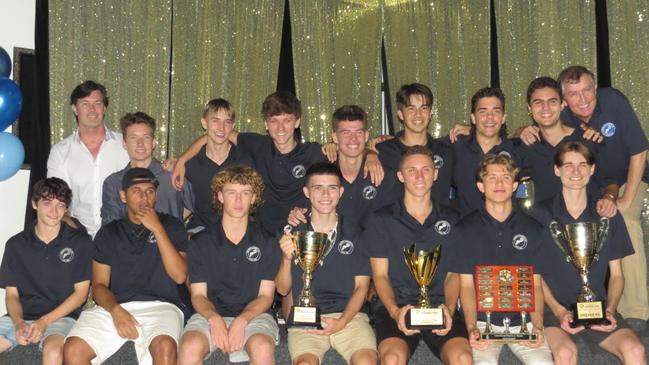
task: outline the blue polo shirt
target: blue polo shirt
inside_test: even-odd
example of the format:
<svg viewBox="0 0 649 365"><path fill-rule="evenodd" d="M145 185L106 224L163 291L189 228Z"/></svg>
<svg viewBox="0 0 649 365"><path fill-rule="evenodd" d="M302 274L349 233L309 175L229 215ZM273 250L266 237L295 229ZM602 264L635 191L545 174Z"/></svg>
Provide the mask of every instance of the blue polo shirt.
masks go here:
<svg viewBox="0 0 649 365"><path fill-rule="evenodd" d="M450 265L455 243L454 238L456 231L455 222L457 218L457 213L435 203L430 214L422 224L407 212L402 200L381 209L369 216L363 236L363 240L367 245L370 257L377 258L387 258L389 262L388 273L394 293L396 302L400 306L417 303L420 295L420 289L405 263L403 248L416 244L417 250L430 250L441 245L441 256L437 271L428 289L429 300L433 306L445 303L444 292L444 283L447 273L452 271Z"/></svg>
<svg viewBox="0 0 649 365"><path fill-rule="evenodd" d="M94 260L111 267L109 287L119 304L132 301L165 301L176 305L184 311L186 308L181 293L185 285L178 285L169 277L164 268L159 250L153 233L143 226L135 224L126 217L107 224L101 227L94 239L95 247ZM158 213L159 218L166 232L176 249L181 252L187 252L187 234L181 222L176 218L162 213Z"/></svg>
<svg viewBox="0 0 649 365"><path fill-rule="evenodd" d="M355 276L372 276L367 251L361 236L361 230L355 222L350 221L339 215L335 241L328 255L324 258L323 265L314 270L311 288L317 304L321 309L322 314L343 312L355 288ZM291 267L293 301L297 303L300 292L303 287L302 270L294 262ZM312 231L311 223L298 226L296 231Z"/></svg>
<svg viewBox="0 0 649 365"><path fill-rule="evenodd" d="M344 216L346 220L354 222L361 225L369 214L384 206L391 204L403 196L403 191L402 184L398 181L394 172L390 170L385 171L384 178L379 187L372 183L370 175L363 177L363 172L365 161L363 159L363 163L356 178L351 183L343 178L342 185L344 190L337 207L337 211L340 215Z"/></svg>
<svg viewBox="0 0 649 365"><path fill-rule="evenodd" d="M183 187L181 192L176 191L171 182L171 177L170 173L163 169L162 164L157 160L153 158L148 168L156 177L159 183L157 190L156 211L171 215L183 221L183 210L186 206L189 210L193 210L193 204L189 198L189 192L187 187ZM131 169L130 163L123 169L108 176L104 181L102 192L102 205L101 210L102 224L106 224L114 220L120 219L127 216L126 205L121 201L120 194L122 187L122 180L127 171Z"/></svg>
<svg viewBox="0 0 649 365"><path fill-rule="evenodd" d="M564 137L556 146L552 146L541 136L540 141L528 146L523 143L519 138L513 139L513 143L515 148L515 154L519 157L521 165L521 171L519 175L523 177L527 176L531 177L534 182L536 203L549 199L560 193L562 187L560 178L554 173L554 156L559 145L566 142L579 142L588 147L595 157L596 163L595 173L591 178L588 187L589 192L601 196L601 190L609 184L613 183L609 166L601 160L605 152L603 145L592 142L583 138L583 130L580 128L574 128L573 132L569 135Z"/></svg>
<svg viewBox="0 0 649 365"><path fill-rule="evenodd" d="M604 138L605 150L598 164L607 166L610 170L610 174L618 185L626 184L630 157L634 155L649 149L649 143L640 123L629 101L623 93L613 88L597 88L597 103L593 115L587 125L600 132ZM561 112L561 119L571 126L579 126L581 122L568 107ZM643 178L643 182L649 182L649 169L645 167Z"/></svg>
<svg viewBox="0 0 649 365"><path fill-rule="evenodd" d="M502 154L513 158L516 163L520 166L520 162L516 155L513 143L508 139L502 138L501 143L492 147L485 155L474 134L459 136L455 143L450 144L454 152L458 163L455 164L453 171L453 185L456 189L460 212L463 216L482 207L484 204L483 194L478 190L476 183L476 171L483 158L488 154L498 155Z"/></svg>
<svg viewBox="0 0 649 365"><path fill-rule="evenodd" d="M0 288L17 287L24 320L35 320L52 311L73 293L75 284L91 279L91 269L93 246L91 238L83 231L73 229L66 224L62 224L58 236L47 245L35 235L35 223L26 230L14 236L7 241L0 269ZM81 306L66 316L77 319L81 311Z"/></svg>
<svg viewBox="0 0 649 365"><path fill-rule="evenodd" d="M607 290L606 283L609 261L621 259L634 253L628 232L622 216L618 213L614 217L609 219L609 231L608 238L604 241L599 256L599 260L593 262L589 274L589 283L599 300L607 300ZM568 308L575 303L581 287L581 282L579 273L572 263L566 261L565 257L554 242L548 242L550 246L543 248L543 253L552 269L544 273L544 279L550 288L554 296L564 307ZM550 221L556 220L562 228L565 224L580 222L599 222L600 218L596 211L597 198L590 196L586 209L575 219L568 213L563 196L559 194L553 198L540 203L537 212L537 217L549 231Z"/></svg>
<svg viewBox="0 0 649 365"><path fill-rule="evenodd" d="M543 250L547 245L552 244L549 231L531 217L527 215L514 210L504 222L500 222L491 216L483 207L473 212L460 220L457 225L457 233L458 249L453 259L453 271L463 274L475 275L475 265L510 265L533 266L535 274L543 275L548 267ZM502 321L505 316L509 317L512 325L520 325L520 312L492 312L492 323L502 326ZM484 312L478 312L478 320L487 321ZM542 293L535 293L535 295L542 295ZM542 307L535 310L542 311ZM530 286L534 285L532 280Z"/></svg>
<svg viewBox="0 0 649 365"><path fill-rule="evenodd" d="M218 213L214 207L214 199L211 187L212 178L219 172L224 169L231 166L238 165L253 166L253 162L251 158L235 145L231 144L231 148L227 157L220 165L216 163L207 156L206 151L206 145L202 147L198 154L188 161L186 165L186 180L194 208L194 213L188 225L191 228L199 226L207 227L219 221Z"/></svg>
<svg viewBox="0 0 649 365"><path fill-rule="evenodd" d="M426 145L434 155L434 161L438 171L438 175L432 189L432 196L435 201L448 205L449 201L453 171L456 159L453 149L442 139L435 139L428 134L428 141ZM392 170L396 172L398 169L398 163L402 155L408 147L401 142L401 138L404 132L400 131L393 139L377 144L376 148L379 153L379 158L383 167L387 170Z"/></svg>
<svg viewBox="0 0 649 365"><path fill-rule="evenodd" d="M273 281L277 272L279 261L279 249L276 240L270 240L263 235L257 224L250 222L243 238L238 244L232 243L226 236L221 221L214 225L192 237L188 252L189 278L190 283L207 283L207 296L220 315L226 317L237 317L251 301L258 297L261 280Z"/></svg>
<svg viewBox="0 0 649 365"><path fill-rule="evenodd" d="M254 166L263 177L265 188L263 196L263 203L256 211L255 216L265 234L269 236L274 236L286 225L289 212L295 206L306 206L306 199L302 191L305 181L306 171L312 164L326 160L319 144L310 142L302 143L298 141L296 147L291 151L285 154L280 153L274 145L272 138L268 135L264 135L253 133L238 133L237 146L243 151L251 156L254 162Z"/></svg>

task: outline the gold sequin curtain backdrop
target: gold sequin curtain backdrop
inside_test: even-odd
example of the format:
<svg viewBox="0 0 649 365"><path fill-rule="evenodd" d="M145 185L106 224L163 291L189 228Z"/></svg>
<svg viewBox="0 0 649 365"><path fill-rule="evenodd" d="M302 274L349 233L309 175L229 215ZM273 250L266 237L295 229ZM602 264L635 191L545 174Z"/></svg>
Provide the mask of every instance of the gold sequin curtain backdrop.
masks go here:
<svg viewBox="0 0 649 365"><path fill-rule="evenodd" d="M434 92L433 116L429 129L435 137L447 133L450 127L457 122L467 120L470 112L470 98L477 89L490 85L490 29L489 0L423 1L384 0L384 34L390 91L390 99L393 105L395 130L400 130L393 96L402 84L420 82L430 87Z"/></svg>
<svg viewBox="0 0 649 365"><path fill-rule="evenodd" d="M110 0L99 1L51 0L49 4L50 70L50 93L52 142L56 143L76 129L76 122L69 106L69 96L74 87L85 80L92 79L107 86L110 101L105 120L108 128L119 130L119 118L127 112L143 111L155 118L157 122L156 137L158 141L156 155L163 158L166 148L168 128L169 68L171 33L171 0L144 0L132 1Z"/></svg>
<svg viewBox="0 0 649 365"><path fill-rule="evenodd" d="M561 70L571 64L580 64L594 70L596 65L595 16L595 0L566 1L562 0L525 1L517 0L495 0L495 7L497 30L500 84L506 96L507 123L511 132L521 125L528 125L531 121L527 114L526 92L529 84L535 77L546 76L556 78Z"/></svg>
<svg viewBox="0 0 649 365"><path fill-rule="evenodd" d="M202 131L200 120L205 104L212 98L221 97L231 102L236 112L235 128L240 131L264 132L263 120L260 115L261 105L265 97L276 90L284 6L284 0L183 0L174 2L173 33L173 62L170 135L170 150L173 155L179 155Z"/></svg>
<svg viewBox="0 0 649 365"><path fill-rule="evenodd" d="M304 140L324 142L331 141L331 116L335 109L346 104L358 104L368 112L369 129L372 135L381 134L381 66L380 62L381 28L381 8L380 0L290 0L291 25L296 92L302 103L303 111L301 129Z"/></svg>
<svg viewBox="0 0 649 365"><path fill-rule="evenodd" d="M607 10L609 29L609 38L612 86L620 89L629 99L635 110L646 133L649 129L649 77L649 66L647 62L649 55L649 0L628 0L624 1L613 1L607 2Z"/></svg>

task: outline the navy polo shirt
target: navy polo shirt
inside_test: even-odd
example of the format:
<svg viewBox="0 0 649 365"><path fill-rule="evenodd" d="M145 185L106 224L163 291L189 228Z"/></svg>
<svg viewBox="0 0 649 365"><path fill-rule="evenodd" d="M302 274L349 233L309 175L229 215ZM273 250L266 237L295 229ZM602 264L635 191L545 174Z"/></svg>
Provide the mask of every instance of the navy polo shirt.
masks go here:
<svg viewBox="0 0 649 365"><path fill-rule="evenodd" d="M453 170L456 159L453 149L442 139L435 139L428 134L428 141L426 145L434 155L434 161L438 171L438 175L432 189L432 195L434 200L443 204L448 204L449 200ZM398 164L401 157L408 147L401 142L401 138L404 132L400 131L393 139L377 144L376 148L379 153L379 158L381 163L386 170L392 170L396 172L398 169Z"/></svg>
<svg viewBox="0 0 649 365"><path fill-rule="evenodd" d="M589 283L599 300L607 300L607 293L606 280L609 261L623 258L634 253L631 241L621 214L617 213L614 217L609 219L609 232L608 237L604 242L599 255L599 260L593 262L589 274ZM572 263L566 261L565 257L554 242L549 242L550 247L544 248L543 252L552 268L544 273L544 279L549 286L555 298L566 308L575 303L581 287L581 282L579 273ZM590 196L587 207L576 220L568 212L562 195L560 194L552 199L540 203L538 211L539 219L545 227L549 227L551 221L556 220L562 228L565 224L579 222L599 222L600 218L596 211L597 198Z"/></svg>
<svg viewBox="0 0 649 365"><path fill-rule="evenodd" d="M35 235L35 224L26 230L14 236L7 241L0 269L0 288L17 287L24 320L35 320L52 311L73 293L75 284L84 281L91 279L91 268L93 249L91 238L83 231L73 229L66 224L62 224L58 236L47 245ZM80 307L66 316L77 319L81 311Z"/></svg>
<svg viewBox="0 0 649 365"><path fill-rule="evenodd" d="M111 267L109 287L119 304L132 301L163 301L172 303L183 309L180 292L183 285L178 285L169 277L164 268L159 250L153 233L141 225L134 224L126 217L102 226L95 237L95 253L94 260ZM176 218L162 213L158 213L159 218L169 238L177 250L183 252L187 252L187 234L181 222Z"/></svg>
<svg viewBox="0 0 649 365"><path fill-rule="evenodd" d="M483 206L484 202L483 195L478 189L476 183L476 171L480 163L487 153L497 155L503 154L513 158L516 163L520 165L520 161L516 156L514 146L509 139L502 138L500 144L494 146L485 154L479 144L474 134L459 136L457 141L451 145L456 157L457 161L462 163L456 163L453 170L453 184L457 191L457 197L461 214L465 215Z"/></svg>
<svg viewBox="0 0 649 365"><path fill-rule="evenodd" d="M597 88L597 103L593 114L587 125L601 133L604 138L604 152L597 166L605 164L610 170L610 174L614 179L615 183L622 185L626 183L630 157L634 155L649 149L649 143L640 123L631 105L625 95L617 89L611 88ZM569 108L564 108L561 114L561 119L571 126L577 127L582 123ZM645 167L643 181L649 182L649 168Z"/></svg>
<svg viewBox="0 0 649 365"><path fill-rule="evenodd" d="M335 241L329 253L325 258L322 266L318 266L314 272L311 287L318 306L323 314L344 312L355 288L355 276L372 276L367 252L361 237L361 230L357 224L339 215ZM292 290L294 303L297 303L299 295L303 287L302 270L294 262L291 269L292 279ZM311 224L304 224L297 227L296 231L313 231Z"/></svg>
<svg viewBox="0 0 649 365"><path fill-rule="evenodd" d="M460 220L457 225L457 233L458 249L453 260L453 271L463 274L470 274L475 276L475 265L509 265L534 266L534 273L543 275L546 267L545 256L541 249L552 243L549 233L544 227L531 217L525 214L513 211L503 223L495 219L483 208L473 212ZM510 318L512 325L520 325L520 313L510 312L495 312L491 315L493 324L502 325L502 320L506 315ZM487 321L484 312L478 312L478 320ZM536 308L538 312L543 308ZM533 287L533 282L529 285Z"/></svg>
<svg viewBox="0 0 649 365"><path fill-rule="evenodd" d="M194 213L189 223L189 227L203 226L204 227L214 224L218 221L218 213L214 208L213 204L214 200L211 185L212 178L220 171L230 166L239 165L253 166L253 162L251 158L231 143L231 148L227 157L220 166L207 156L206 151L207 145L203 146L197 155L188 161L186 165L186 179L190 190L194 208Z"/></svg>
<svg viewBox="0 0 649 365"><path fill-rule="evenodd" d="M264 135L253 133L238 133L237 146L252 157L255 167L263 177L265 188L263 196L263 203L256 211L256 218L265 234L269 236L274 236L286 225L289 212L295 206L306 206L306 200L301 188L305 185L305 177L306 171L312 164L326 160L319 144L310 142L304 143L297 141L296 147L288 153L282 155L274 145L272 138L268 135Z"/></svg>
<svg viewBox="0 0 649 365"><path fill-rule="evenodd" d="M590 193L601 195L601 189L613 182L610 173L609 166L600 162L600 158L603 154L603 146L583 138L583 130L580 128L575 128L572 134L564 137L556 146L552 146L541 136L541 140L529 146L524 144L519 138L513 139L516 155L520 157L522 171L518 174L522 177L529 176L534 181L535 193L535 202L540 202L551 198L560 193L562 187L560 178L554 174L554 156L559 145L566 142L580 142L589 148L594 155L596 160L596 167L594 175L591 178L588 187Z"/></svg>
<svg viewBox="0 0 649 365"><path fill-rule="evenodd" d="M357 177L351 183L343 178L342 185L344 191L339 201L337 208L337 212L349 220L361 225L365 220L367 215L386 205L390 205L403 196L403 189L402 184L398 181L394 172L390 170L385 171L384 178L379 187L372 183L370 176L363 177L363 171L365 162L364 160Z"/></svg>
<svg viewBox="0 0 649 365"><path fill-rule="evenodd" d="M190 283L207 283L207 296L220 315L226 317L237 317L251 301L258 297L261 280L273 281L277 272L279 260L279 249L276 241L268 239L264 236L256 223L249 223L243 239L237 244L232 243L226 236L220 220L217 225L202 231L192 238L188 251L189 279Z"/></svg>
<svg viewBox="0 0 649 365"><path fill-rule="evenodd" d="M176 191L171 183L171 174L163 168L161 163L157 160L153 158L148 168L156 177L159 183L157 190L156 207L156 211L171 215L181 220L183 219L183 210L186 206L190 211L193 206L189 199L189 192L186 186L181 192ZM102 192L102 205L101 210L102 224L107 224L108 222L126 217L127 213L126 206L121 200L120 195L122 188L122 180L127 171L131 169L130 162L125 168L108 176L104 181Z"/></svg>
<svg viewBox="0 0 649 365"><path fill-rule="evenodd" d="M368 242L367 246L370 256L374 258L387 258L389 262L388 273L398 306L417 303L419 298L420 290L406 265L403 253L404 248L416 243L417 250L430 250L440 245L442 246L440 260L437 272L428 288L429 300L435 306L445 303L444 292L444 282L450 267L454 241L456 213L433 202L433 210L422 225L407 212L402 200L381 209L369 216L363 236L363 241Z"/></svg>

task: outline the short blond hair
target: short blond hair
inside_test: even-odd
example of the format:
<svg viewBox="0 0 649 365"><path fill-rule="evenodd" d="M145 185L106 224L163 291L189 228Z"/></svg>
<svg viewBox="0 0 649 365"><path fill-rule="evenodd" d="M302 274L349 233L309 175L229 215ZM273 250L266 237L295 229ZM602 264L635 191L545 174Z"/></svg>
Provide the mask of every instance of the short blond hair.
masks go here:
<svg viewBox="0 0 649 365"><path fill-rule="evenodd" d="M251 208L250 212L254 211L254 209L262 204L262 196L265 188L262 177L256 170L251 167L242 165L236 165L224 169L215 175L211 181L211 185L213 204L214 208L220 213L222 213L223 205L218 199L218 193L222 191L225 185L229 183L233 183L243 185L251 185L255 200Z"/></svg>
<svg viewBox="0 0 649 365"><path fill-rule="evenodd" d="M494 155L496 154L487 154L480 163L476 172L476 181L483 182L484 177L487 175L487 167L491 165L499 165L504 166L511 175L514 180L517 176L520 170L519 168L511 157L504 154Z"/></svg>

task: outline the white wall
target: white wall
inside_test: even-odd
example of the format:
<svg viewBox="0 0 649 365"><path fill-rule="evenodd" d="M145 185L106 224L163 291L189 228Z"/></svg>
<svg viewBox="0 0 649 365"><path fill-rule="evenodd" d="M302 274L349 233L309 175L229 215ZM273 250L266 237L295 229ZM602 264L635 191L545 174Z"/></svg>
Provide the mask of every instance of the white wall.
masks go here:
<svg viewBox="0 0 649 365"><path fill-rule="evenodd" d="M0 0L0 44L9 54L13 58L13 48L17 47L34 49L35 0ZM0 220L0 257L4 252L5 244L8 238L23 230L26 202L28 190L29 175L28 171L21 170L15 175L7 180L0 183ZM0 290L0 315L5 313L4 290Z"/></svg>

